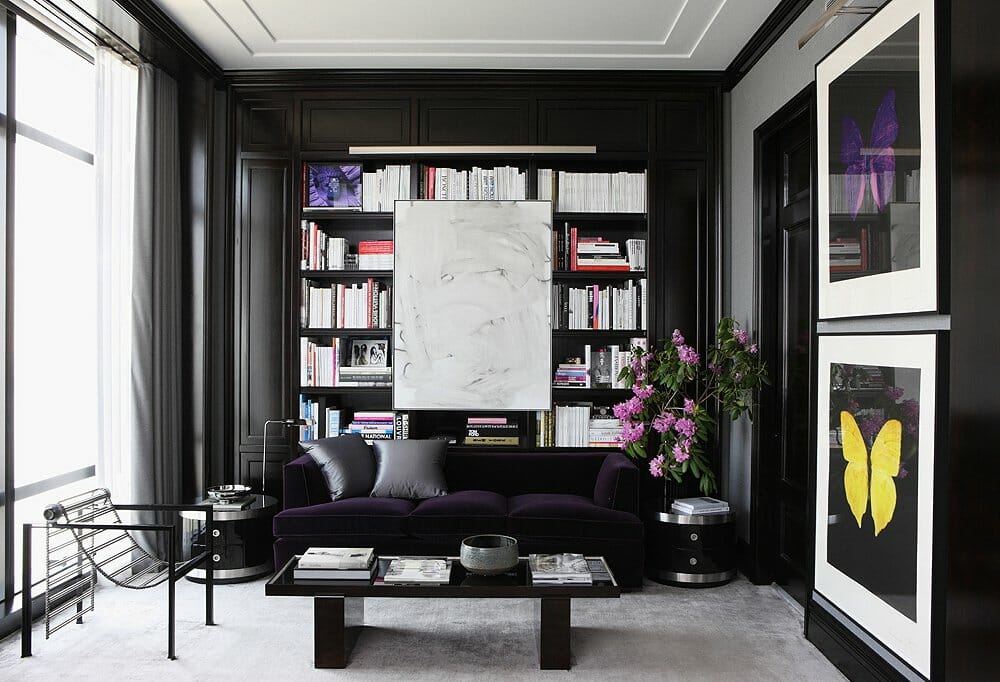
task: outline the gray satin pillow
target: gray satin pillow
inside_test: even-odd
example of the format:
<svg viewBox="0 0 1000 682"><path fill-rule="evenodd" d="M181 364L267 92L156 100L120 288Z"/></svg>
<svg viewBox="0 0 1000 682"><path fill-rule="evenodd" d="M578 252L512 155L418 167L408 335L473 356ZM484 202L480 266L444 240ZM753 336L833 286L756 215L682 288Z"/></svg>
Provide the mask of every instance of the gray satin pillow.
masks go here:
<svg viewBox="0 0 1000 682"><path fill-rule="evenodd" d="M325 478L332 500L338 500L343 498L368 496L374 484L376 471L374 455L371 447L358 434L346 434L340 436L299 443L301 449L312 457L320 467Z"/></svg>
<svg viewBox="0 0 1000 682"><path fill-rule="evenodd" d="M374 445L377 470L376 479L371 492L371 497L388 497L406 499L424 499L448 494L444 468L447 444L442 440L404 440L375 441Z"/></svg>

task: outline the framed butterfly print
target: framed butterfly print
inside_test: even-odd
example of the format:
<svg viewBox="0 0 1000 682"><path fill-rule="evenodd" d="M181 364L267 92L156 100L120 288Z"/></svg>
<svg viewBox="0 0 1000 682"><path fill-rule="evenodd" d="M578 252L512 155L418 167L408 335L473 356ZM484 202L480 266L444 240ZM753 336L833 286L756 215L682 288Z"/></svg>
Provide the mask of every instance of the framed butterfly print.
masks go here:
<svg viewBox="0 0 1000 682"><path fill-rule="evenodd" d="M929 677L935 415L937 337L934 333L819 336L816 463L815 590L925 676Z"/></svg>
<svg viewBox="0 0 1000 682"><path fill-rule="evenodd" d="M818 252L818 316L823 319L938 311L938 288L933 0L891 0L817 65Z"/></svg>

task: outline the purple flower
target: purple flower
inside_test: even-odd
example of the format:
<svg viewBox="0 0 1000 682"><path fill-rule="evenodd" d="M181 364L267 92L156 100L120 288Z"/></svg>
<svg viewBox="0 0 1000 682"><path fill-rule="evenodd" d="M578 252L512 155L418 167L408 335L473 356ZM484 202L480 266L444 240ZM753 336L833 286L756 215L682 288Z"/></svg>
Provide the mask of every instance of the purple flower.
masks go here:
<svg viewBox="0 0 1000 682"><path fill-rule="evenodd" d="M679 329L675 329L672 334L671 338L672 342L675 346L681 346L685 343L685 339L681 333Z"/></svg>
<svg viewBox="0 0 1000 682"><path fill-rule="evenodd" d="M738 329L735 334L737 340L741 345L746 346L749 341L749 335L746 329Z"/></svg>
<svg viewBox="0 0 1000 682"><path fill-rule="evenodd" d="M758 352L758 345L755 343L750 345L748 349L749 353L753 354L757 354Z"/></svg>
<svg viewBox="0 0 1000 682"><path fill-rule="evenodd" d="M662 467L664 462L664 456L661 454L649 462L649 468L650 474L654 477L662 477L664 474Z"/></svg>
<svg viewBox="0 0 1000 682"><path fill-rule="evenodd" d="M695 407L695 403L693 399L685 398L683 408L683 412L687 414L693 414Z"/></svg>
<svg viewBox="0 0 1000 682"><path fill-rule="evenodd" d="M638 357L634 357L630 362L630 366L634 373L638 374L642 373L644 368L649 363L649 354L644 354Z"/></svg>
<svg viewBox="0 0 1000 682"><path fill-rule="evenodd" d="M717 376L721 374L721 368L717 366L713 363L709 362L707 366L712 373Z"/></svg>
<svg viewBox="0 0 1000 682"><path fill-rule="evenodd" d="M699 361L699 355L692 346L682 345L678 349L679 358L684 364L691 365L697 365Z"/></svg>
<svg viewBox="0 0 1000 682"><path fill-rule="evenodd" d="M645 430L645 425L641 422L634 423L626 421L622 426L620 437L620 440L625 443L630 443L638 441L644 436Z"/></svg>
<svg viewBox="0 0 1000 682"><path fill-rule="evenodd" d="M612 409L614 416L619 419L625 421L629 420L632 416L641 412L642 408L641 400L637 397L633 397L627 401L614 405Z"/></svg>
<svg viewBox="0 0 1000 682"><path fill-rule="evenodd" d="M690 437L694 436L697 429L697 427L694 421L686 417L684 418L678 419L674 425L674 430L678 433Z"/></svg>
<svg viewBox="0 0 1000 682"><path fill-rule="evenodd" d="M883 425L885 423L883 419L876 415L869 415L864 417L858 425L863 436L867 441L871 441L875 436Z"/></svg>
<svg viewBox="0 0 1000 682"><path fill-rule="evenodd" d="M653 429L660 433L664 433L669 432L676 422L676 418L670 411L665 411L652 420L652 426Z"/></svg>
<svg viewBox="0 0 1000 682"><path fill-rule="evenodd" d="M904 389L897 387L887 387L885 391L886 396L892 401L895 402L899 400L904 394Z"/></svg>
<svg viewBox="0 0 1000 682"><path fill-rule="evenodd" d="M672 449L672 453L676 461L680 463L686 461L690 456L689 452L683 449L680 443L675 443Z"/></svg>
<svg viewBox="0 0 1000 682"><path fill-rule="evenodd" d="M900 463L898 474L898 478L901 479L906 478L908 475L908 470L901 464Z"/></svg>
<svg viewBox="0 0 1000 682"><path fill-rule="evenodd" d="M644 400L652 396L655 390L651 385L640 386L637 384L632 387L632 391L637 398Z"/></svg>
<svg viewBox="0 0 1000 682"><path fill-rule="evenodd" d="M906 418L915 420L919 418L919 401L915 399L907 399L900 403L902 411Z"/></svg>

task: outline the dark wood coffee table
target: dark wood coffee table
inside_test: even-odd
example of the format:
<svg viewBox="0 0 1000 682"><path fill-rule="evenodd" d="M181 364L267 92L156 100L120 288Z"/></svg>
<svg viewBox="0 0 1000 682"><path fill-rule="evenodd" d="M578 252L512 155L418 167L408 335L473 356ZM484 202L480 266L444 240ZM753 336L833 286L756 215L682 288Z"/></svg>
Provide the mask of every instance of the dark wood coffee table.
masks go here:
<svg viewBox="0 0 1000 682"><path fill-rule="evenodd" d="M571 664L570 632L571 628L571 598L618 598L621 591L603 557L586 557L600 562L606 573L595 573L593 585L561 586L557 585L533 586L528 575L526 558L521 558L517 567L508 574L494 577L477 576L467 573L456 558L450 557L453 562L449 584L432 586L386 585L377 582L384 574L392 557L380 557L376 581L371 584L343 584L332 581L296 580L292 577L297 558L290 559L266 584L265 594L269 596L298 596L314 598L314 667L319 668L344 668L356 641L364 627L364 598L479 598L500 599L531 598L536 600L536 618L534 622L541 669L569 669Z"/></svg>

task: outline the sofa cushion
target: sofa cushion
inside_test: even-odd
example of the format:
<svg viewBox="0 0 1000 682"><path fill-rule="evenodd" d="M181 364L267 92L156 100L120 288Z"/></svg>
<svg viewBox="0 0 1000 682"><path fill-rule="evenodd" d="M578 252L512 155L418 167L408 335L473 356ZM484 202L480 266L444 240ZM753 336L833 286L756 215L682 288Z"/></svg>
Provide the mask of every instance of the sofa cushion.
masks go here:
<svg viewBox="0 0 1000 682"><path fill-rule="evenodd" d="M591 498L576 495L548 493L536 493L512 496L508 500L508 532L516 537L520 534L537 537L564 537L630 539L642 539L644 526L638 517L630 513L597 506Z"/></svg>
<svg viewBox="0 0 1000 682"><path fill-rule="evenodd" d="M374 442L377 470L375 482L371 493L371 497L380 497L414 499L423 499L446 495L448 491L444 471L447 443L443 440L386 440Z"/></svg>
<svg viewBox="0 0 1000 682"><path fill-rule="evenodd" d="M418 537L437 538L444 536L453 536L459 539L468 535L484 533L504 533L506 529L507 498L494 492L477 490L466 490L420 501L409 517L406 526L411 535Z"/></svg>
<svg viewBox="0 0 1000 682"><path fill-rule="evenodd" d="M402 537L407 534L403 523L415 506L413 502L401 499L361 497L344 499L306 507L287 509L277 514L273 521L274 536L283 537L307 535L330 535L335 534Z"/></svg>
<svg viewBox="0 0 1000 682"><path fill-rule="evenodd" d="M314 459L323 473L332 500L370 495L375 479L375 458L371 447L359 434L347 434L337 437L330 437L312 441L304 441L299 443L300 448Z"/></svg>

